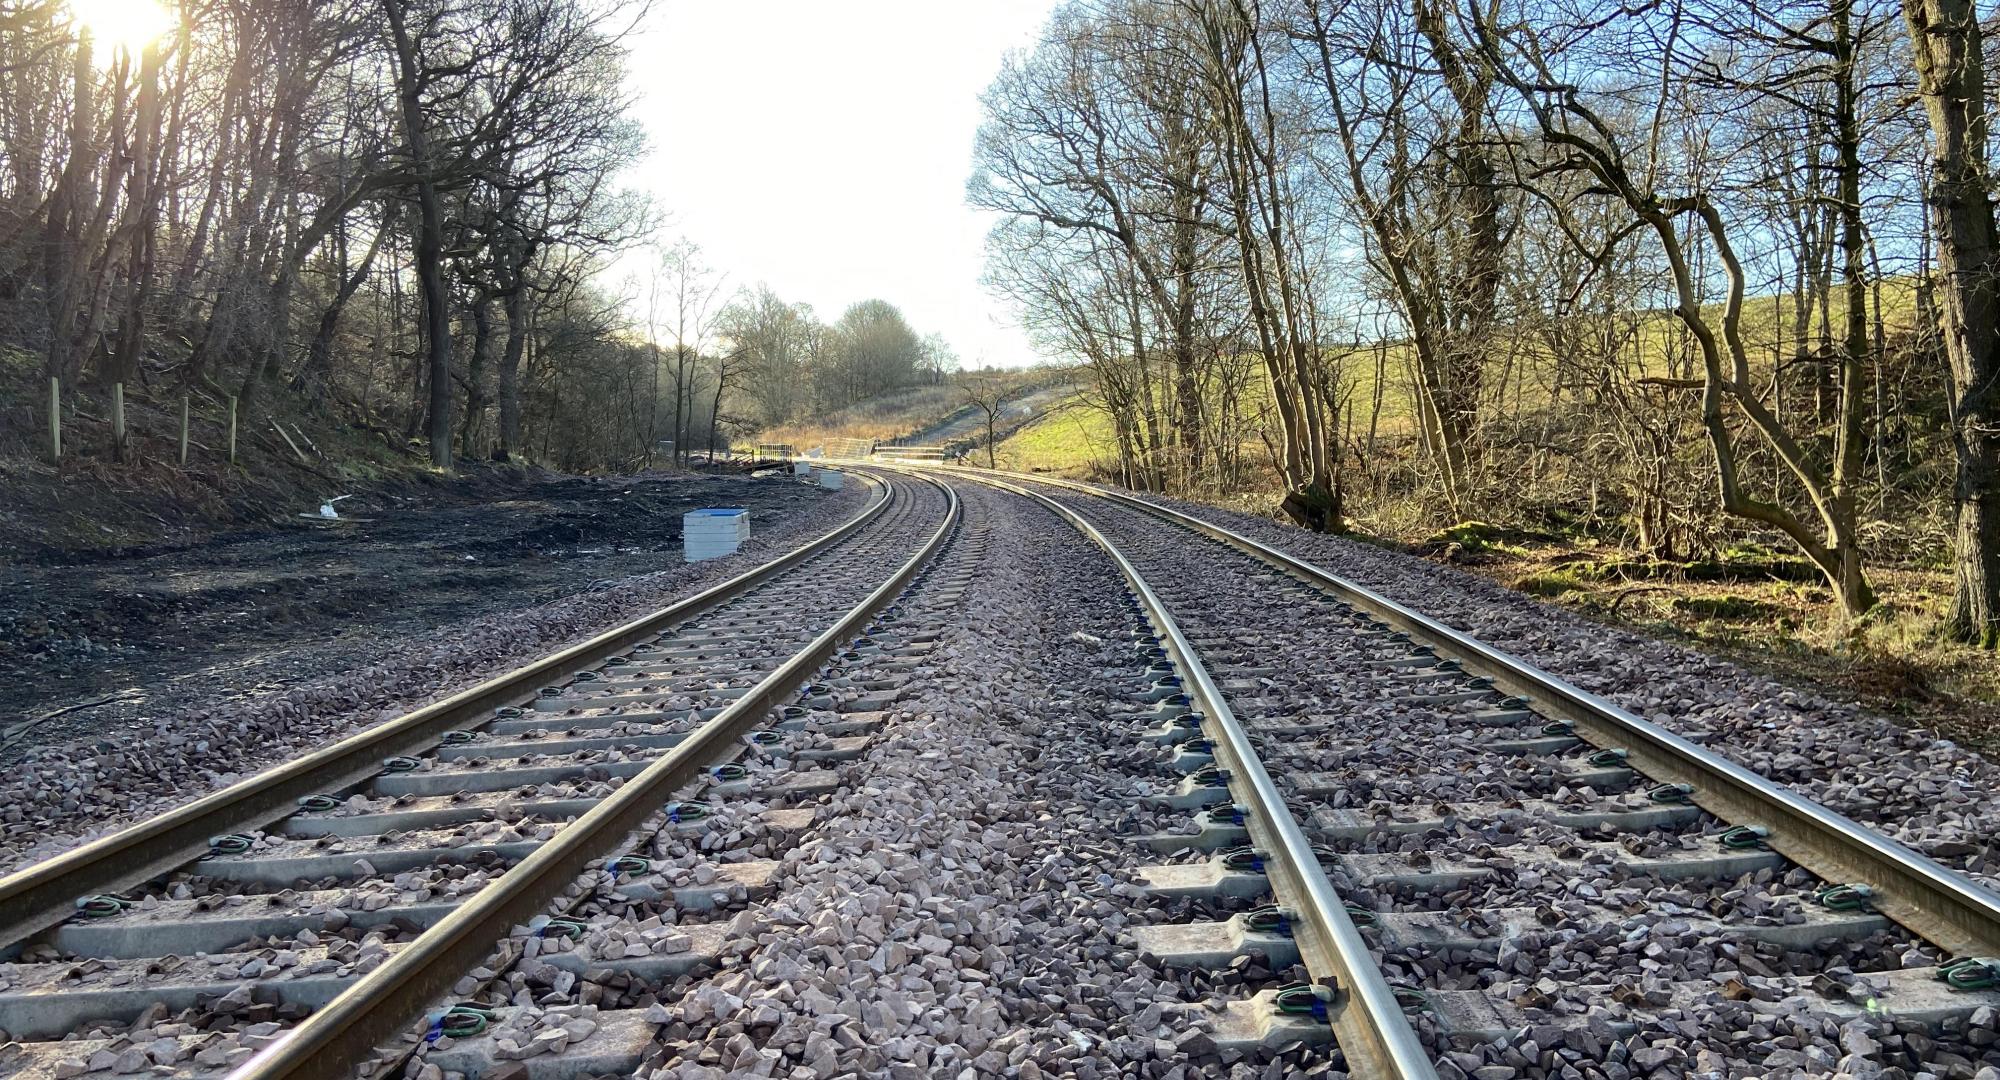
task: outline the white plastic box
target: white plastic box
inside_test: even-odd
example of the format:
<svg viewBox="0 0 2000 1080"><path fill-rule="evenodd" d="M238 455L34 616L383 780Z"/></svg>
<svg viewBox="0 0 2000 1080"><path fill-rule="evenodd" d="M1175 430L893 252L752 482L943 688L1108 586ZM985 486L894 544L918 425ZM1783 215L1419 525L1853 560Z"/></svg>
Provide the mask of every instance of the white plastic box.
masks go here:
<svg viewBox="0 0 2000 1080"><path fill-rule="evenodd" d="M819 486L824 489L831 490L841 490L843 486L843 474L837 471L822 469L818 475Z"/></svg>
<svg viewBox="0 0 2000 1080"><path fill-rule="evenodd" d="M793 463L793 471L795 476L807 476L811 475L812 469L811 464L807 459L796 459Z"/></svg>
<svg viewBox="0 0 2000 1080"><path fill-rule="evenodd" d="M749 536L749 518L747 508L703 508L683 514L684 557L687 562L701 561L733 554Z"/></svg>

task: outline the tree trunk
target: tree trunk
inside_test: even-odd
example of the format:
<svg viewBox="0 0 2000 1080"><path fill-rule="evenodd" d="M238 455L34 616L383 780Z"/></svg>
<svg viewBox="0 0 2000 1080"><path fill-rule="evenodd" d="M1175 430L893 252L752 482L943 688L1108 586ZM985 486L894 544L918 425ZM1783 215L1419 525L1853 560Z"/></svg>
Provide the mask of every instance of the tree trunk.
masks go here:
<svg viewBox="0 0 2000 1080"><path fill-rule="evenodd" d="M127 206L130 252L124 309L121 316L119 334L106 379L114 383L131 382L137 373L145 332L145 313L153 274L154 244L160 195L152 185L160 126L159 85L161 58L157 44L145 49L139 92L138 112L133 137L133 165L128 181Z"/></svg>
<svg viewBox="0 0 2000 1080"><path fill-rule="evenodd" d="M332 350L340 319L347 304L365 281L389 226L386 218L375 230L361 261L351 272L347 272L345 258L347 249L344 227L336 244L339 272L335 294L323 312L309 346L305 363L294 383L294 389L304 393L310 406L317 408L328 399L332 380Z"/></svg>
<svg viewBox="0 0 2000 1080"><path fill-rule="evenodd" d="M657 410L659 395L661 355L657 343L649 342L651 386L647 410L647 431L644 455L645 468L651 469L657 444Z"/></svg>
<svg viewBox="0 0 2000 1080"><path fill-rule="evenodd" d="M712 403L708 440L708 454L710 467L714 465L717 435L719 426L719 409L724 390L723 380L718 376L718 385Z"/></svg>
<svg viewBox="0 0 2000 1080"><path fill-rule="evenodd" d="M1185 151L1177 156L1187 166L1179 171L1188 181L1184 191L1176 191L1172 253L1173 293L1171 348L1179 422L1175 427L1182 439L1181 482L1184 489L1196 483L1204 455L1201 394L1196 359L1197 307L1197 280L1201 271L1198 235L1200 210L1195 196L1203 179L1194 151ZM1192 143L1191 135L1177 128L1178 143Z"/></svg>
<svg viewBox="0 0 2000 1080"><path fill-rule="evenodd" d="M383 0L397 53L399 102L406 145L414 169L419 219L414 240L414 264L420 288L426 338L425 364L430 379L427 432L432 465L448 471L452 466L452 392L449 296L443 274L444 210L432 164L422 100L422 86L417 67L417 51L404 20L404 0Z"/></svg>
<svg viewBox="0 0 2000 1080"><path fill-rule="evenodd" d="M498 369L499 435L494 460L510 461L516 451L522 449L519 376L527 333L527 291L525 286L518 286L502 299L507 334Z"/></svg>
<svg viewBox="0 0 2000 1080"><path fill-rule="evenodd" d="M1497 309L1505 241L1502 225L1498 173L1493 144L1486 131L1491 81L1478 64L1469 62L1451 36L1441 5L1415 2L1412 7L1419 28L1459 110L1459 127L1448 149L1453 181L1449 194L1464 228L1450 302L1454 310L1445 313L1435 393L1440 433L1455 487L1462 499L1476 487L1474 473L1480 396Z"/></svg>
<svg viewBox="0 0 2000 1080"><path fill-rule="evenodd" d="M72 110L69 156L48 204L44 229L43 270L48 309L47 376L67 383L75 381L77 364L72 357L75 319L84 259L77 230L84 212L86 180L95 154L95 107L92 91L95 85L90 36L86 33L79 37L74 58Z"/></svg>
<svg viewBox="0 0 2000 1080"><path fill-rule="evenodd" d="M1839 211L1845 309L1844 345L1838 358L1835 459L1830 484L1833 524L1829 541L1839 565L1844 591L1864 610L1874 606L1874 595L1864 576L1858 535L1856 488L1862 479L1866 389L1864 385L1870 358L1867 312L1866 240L1862 212L1862 180L1859 73L1851 24L1851 0L1835 0L1832 7L1836 72L1836 135L1838 155Z"/></svg>
<svg viewBox="0 0 2000 1080"><path fill-rule="evenodd" d="M466 382L466 409L460 435L460 456L469 460L478 456L475 444L479 436L487 401L484 386L485 372L494 342L492 300L480 295L473 300L474 341L469 360Z"/></svg>
<svg viewBox="0 0 2000 1080"><path fill-rule="evenodd" d="M687 457L687 443L694 416L693 389L689 377L688 347L677 340L674 385L673 458L676 463L685 464Z"/></svg>
<svg viewBox="0 0 2000 1080"><path fill-rule="evenodd" d="M1914 49L1914 64L1932 130L1934 161L1929 203L1938 245L1938 293L1942 300L1942 329L1952 385L1952 432L1957 468L1954 496L1957 524L1956 584L1947 629L1953 638L1991 648L2000 646L2000 294L2000 249L1996 249L1996 223L1986 166L1986 110L1979 12L1971 0L1903 0Z"/></svg>
<svg viewBox="0 0 2000 1080"><path fill-rule="evenodd" d="M1298 524L1322 533L1341 530L1341 507L1333 491L1328 445L1320 429L1319 395L1313 393L1293 315L1295 299L1287 269L1284 209L1276 201L1275 165L1248 113L1246 52L1256 53L1255 30L1240 9L1228 14L1204 12L1204 59L1221 139L1220 152L1250 322L1270 380L1284 441L1280 468L1288 490L1279 507ZM1255 73L1262 77L1262 56L1258 52Z"/></svg>
<svg viewBox="0 0 2000 1080"><path fill-rule="evenodd" d="M442 270L443 229L442 210L435 183L420 180L419 211L420 222L415 245L415 262L420 288L426 336L426 361L430 382L427 432L432 463L440 469L451 469L452 391L449 298Z"/></svg>

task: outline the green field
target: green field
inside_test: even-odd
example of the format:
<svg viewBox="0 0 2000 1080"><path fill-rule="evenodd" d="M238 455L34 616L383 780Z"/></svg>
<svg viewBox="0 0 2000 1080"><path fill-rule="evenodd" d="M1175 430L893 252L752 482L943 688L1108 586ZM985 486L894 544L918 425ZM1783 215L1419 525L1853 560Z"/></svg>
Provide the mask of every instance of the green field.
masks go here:
<svg viewBox="0 0 2000 1080"><path fill-rule="evenodd" d="M995 454L998 467L1017 471L1052 472L1068 475L1101 475L1116 470L1117 452L1110 414L1089 403L1083 394L1068 397L1000 442Z"/></svg>

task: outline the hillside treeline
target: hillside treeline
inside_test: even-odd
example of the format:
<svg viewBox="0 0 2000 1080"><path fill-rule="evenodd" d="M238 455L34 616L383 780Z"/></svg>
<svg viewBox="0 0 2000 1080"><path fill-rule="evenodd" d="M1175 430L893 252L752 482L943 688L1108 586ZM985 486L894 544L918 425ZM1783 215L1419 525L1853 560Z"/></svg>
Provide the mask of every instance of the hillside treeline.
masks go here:
<svg viewBox="0 0 2000 1080"><path fill-rule="evenodd" d="M191 0L163 7L156 32L77 17L63 0L0 0L0 338L14 432L42 431L49 400L21 370L31 361L53 386L72 452L125 456L100 430L113 385L168 425L186 396L198 418L214 426L231 400L244 431L261 430L266 413L312 412L420 450L441 468L461 459L531 460L569 470L631 467L728 444L730 435L933 377L950 353L881 300L857 304L829 326L762 287L731 296L691 243L658 241L652 208L618 183L646 150L626 84L627 46L647 10L643 0Z"/></svg>
<svg viewBox="0 0 2000 1080"><path fill-rule="evenodd" d="M894 390L921 385L938 385L958 361L940 335L919 336L896 306L878 298L851 304L834 323L821 323L810 304L785 302L764 284L742 292L718 317L717 327L731 384L740 387L740 413L734 420L742 430L764 430L808 417L816 417Z"/></svg>
<svg viewBox="0 0 2000 1080"><path fill-rule="evenodd" d="M246 421L283 391L402 436L421 437L433 462L448 466L454 455L506 458L562 438L578 404L632 379L633 357L616 342L614 304L588 284L601 256L643 234L647 208L611 180L643 150L626 105L624 39L643 8L620 0L226 0L179 3L149 42L96 40L131 28L91 25L50 0L11 0L0 16L0 341L36 355L63 390L124 384L133 392L237 399Z"/></svg>
<svg viewBox="0 0 2000 1080"><path fill-rule="evenodd" d="M2000 326L1982 33L1976 6L1959 0L1700 0L1659 6L1573 0L1084 0L1059 7L1034 48L1010 61L988 91L970 199L1003 215L989 239L989 275L1047 347L1086 359L1116 434L1119 479L1139 488L1199 494L1278 479L1285 512L1313 528L1340 529L1352 513L1527 522L1606 537L1668 558L1712 550L1745 532L1777 537L1814 564L1846 612L1871 609L1870 564L1931 548L1958 567L1952 633L1992 645L2000 636Z"/></svg>

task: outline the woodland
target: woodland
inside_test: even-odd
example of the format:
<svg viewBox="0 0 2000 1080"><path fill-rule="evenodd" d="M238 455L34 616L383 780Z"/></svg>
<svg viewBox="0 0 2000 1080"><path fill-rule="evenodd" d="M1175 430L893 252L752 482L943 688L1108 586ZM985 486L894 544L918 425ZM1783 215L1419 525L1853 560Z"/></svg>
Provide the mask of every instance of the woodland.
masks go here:
<svg viewBox="0 0 2000 1080"><path fill-rule="evenodd" d="M1883 573L1917 565L1949 574L1941 633L1989 649L2000 643L2000 335L1987 50L1996 32L1966 0L1078 0L1057 6L1034 45L1009 56L986 94L966 200L993 219L985 278L1048 355L1078 361L1117 450L1106 480L1199 499L1258 493L1299 524L1331 532L1391 518L1446 530L1472 520L1586 536L1662 560L1693 560L1754 542L1804 565L1840 620L1868 617ZM580 473L688 463L747 437L913 387L942 387L957 358L884 299L861 301L830 319L765 287L729 279L624 180L648 152L628 86L638 0L0 0L0 436L44 463L129 461L128 409L206 453L267 429L308 459L277 418L320 417L440 471L468 461L525 462Z"/></svg>
<svg viewBox="0 0 2000 1080"><path fill-rule="evenodd" d="M1805 564L1843 620L1877 607L1876 570L1926 560L1950 569L1945 636L1990 648L2000 641L2000 348L1987 55L1994 27L1962 0L1269 0L1084 0L1059 7L1035 46L1012 59L988 89L969 198L1000 216L989 238L988 276L1049 351L1081 357L1093 373L1088 405L1108 418L1117 452L1107 475L1133 487L1202 499L1267 489L1295 522L1331 532L1393 513L1441 527L1472 521L1585 533L1652 558L1690 560L1753 540Z"/></svg>
<svg viewBox="0 0 2000 1080"><path fill-rule="evenodd" d="M938 377L953 358L941 338L920 336L890 302L863 300L829 321L763 286L731 282L668 228L668 215L622 184L649 153L627 84L635 33L650 11L640 0L186 0L163 8L143 0L0 0L0 384L12 441L60 464L63 427L71 456L118 463L132 455L124 410L168 428L191 411L197 452L245 434L276 431L308 459L279 418L314 418L360 432L442 470L464 461L532 462L567 471L625 470L709 454L757 428Z"/></svg>

